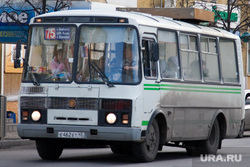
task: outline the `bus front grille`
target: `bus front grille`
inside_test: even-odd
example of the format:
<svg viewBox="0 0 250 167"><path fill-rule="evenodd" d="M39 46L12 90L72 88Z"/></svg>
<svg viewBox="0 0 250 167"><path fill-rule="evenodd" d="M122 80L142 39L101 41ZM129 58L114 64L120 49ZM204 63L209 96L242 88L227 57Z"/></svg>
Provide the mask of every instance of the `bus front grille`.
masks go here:
<svg viewBox="0 0 250 167"><path fill-rule="evenodd" d="M50 98L42 97L21 97L21 102L20 100L21 108L27 108L46 109L85 109L98 110L98 99L92 98L79 98L61 97L48 97ZM72 105L70 105L70 101L74 101L75 103L75 104L72 108Z"/></svg>

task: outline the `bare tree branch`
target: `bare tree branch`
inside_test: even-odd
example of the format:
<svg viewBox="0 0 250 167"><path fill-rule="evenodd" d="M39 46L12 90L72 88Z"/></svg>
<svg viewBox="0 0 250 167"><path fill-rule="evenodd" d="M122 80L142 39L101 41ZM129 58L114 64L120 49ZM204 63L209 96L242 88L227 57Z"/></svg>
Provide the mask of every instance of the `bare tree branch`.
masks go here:
<svg viewBox="0 0 250 167"><path fill-rule="evenodd" d="M25 0L25 2L26 2L39 14L40 14L40 10L39 12L36 7L28 0Z"/></svg>

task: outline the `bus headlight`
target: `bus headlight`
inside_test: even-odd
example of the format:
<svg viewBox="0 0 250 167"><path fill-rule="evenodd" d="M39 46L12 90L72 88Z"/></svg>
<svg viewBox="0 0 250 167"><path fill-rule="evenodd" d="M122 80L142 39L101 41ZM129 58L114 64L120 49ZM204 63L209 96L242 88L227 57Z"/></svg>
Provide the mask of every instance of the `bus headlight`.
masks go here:
<svg viewBox="0 0 250 167"><path fill-rule="evenodd" d="M32 120L36 122L40 120L41 116L41 113L38 111L33 111L31 115Z"/></svg>
<svg viewBox="0 0 250 167"><path fill-rule="evenodd" d="M108 115L107 113L106 120L109 124L114 124L116 122L117 118L115 114L113 113L109 113Z"/></svg>

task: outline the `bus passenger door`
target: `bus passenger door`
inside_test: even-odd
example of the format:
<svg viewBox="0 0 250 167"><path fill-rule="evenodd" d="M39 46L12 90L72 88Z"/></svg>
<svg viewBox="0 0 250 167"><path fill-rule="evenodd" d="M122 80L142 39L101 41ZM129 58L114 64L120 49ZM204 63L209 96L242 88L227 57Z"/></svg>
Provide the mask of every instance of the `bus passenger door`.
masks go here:
<svg viewBox="0 0 250 167"><path fill-rule="evenodd" d="M157 83L158 75L158 67L157 62L153 61L151 56L152 50L152 43L156 40L154 36L152 35L146 35L142 40L142 53L143 73L144 73L143 80L143 96L144 106L143 104L144 109L143 120L141 121L147 122L149 121L154 111L158 108L159 108L160 100L159 83Z"/></svg>

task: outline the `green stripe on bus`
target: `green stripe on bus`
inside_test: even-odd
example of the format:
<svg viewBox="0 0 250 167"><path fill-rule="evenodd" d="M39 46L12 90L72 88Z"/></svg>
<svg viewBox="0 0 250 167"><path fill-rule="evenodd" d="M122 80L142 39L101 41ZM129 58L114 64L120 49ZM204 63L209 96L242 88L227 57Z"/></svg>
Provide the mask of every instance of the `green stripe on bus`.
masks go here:
<svg viewBox="0 0 250 167"><path fill-rule="evenodd" d="M196 86L179 85L173 85L161 84L161 86L170 87L186 88L190 88L201 89L207 89L222 90L228 90L237 91L241 91L241 88L225 88L211 87Z"/></svg>
<svg viewBox="0 0 250 167"><path fill-rule="evenodd" d="M224 93L237 94L241 94L241 92L237 92L227 91L217 91L203 90L196 90L186 89L182 89L168 88L161 88L161 90L166 90L179 91L194 92L199 92L214 93Z"/></svg>
<svg viewBox="0 0 250 167"><path fill-rule="evenodd" d="M161 86L158 84L144 84L144 86L159 87Z"/></svg>
<svg viewBox="0 0 250 167"><path fill-rule="evenodd" d="M142 126L147 126L149 122L150 121L142 121Z"/></svg>
<svg viewBox="0 0 250 167"><path fill-rule="evenodd" d="M144 90L166 90L179 91L194 92L198 92L215 93L220 93L237 94L241 94L241 88L228 88L210 87L194 86L182 85L178 85L160 84L144 84Z"/></svg>
<svg viewBox="0 0 250 167"><path fill-rule="evenodd" d="M160 90L160 88L144 88L144 90Z"/></svg>
<svg viewBox="0 0 250 167"><path fill-rule="evenodd" d="M160 90L160 85L158 84L144 84L144 90Z"/></svg>

